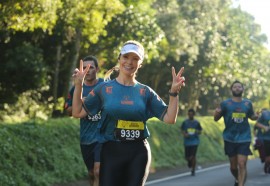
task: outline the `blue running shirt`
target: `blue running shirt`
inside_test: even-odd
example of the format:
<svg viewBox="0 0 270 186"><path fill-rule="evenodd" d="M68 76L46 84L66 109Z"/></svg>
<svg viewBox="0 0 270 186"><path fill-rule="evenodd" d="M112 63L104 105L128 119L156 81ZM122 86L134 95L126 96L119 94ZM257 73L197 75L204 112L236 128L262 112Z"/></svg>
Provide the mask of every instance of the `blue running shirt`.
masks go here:
<svg viewBox="0 0 270 186"><path fill-rule="evenodd" d="M81 118L80 121L80 143L83 144L91 144L95 142L97 142L97 135L96 137L98 123L101 117L99 113L98 113L93 116L91 116L89 115L84 118ZM96 86L104 81L103 79L99 78L97 83L93 86L88 86L84 84L83 83L83 87L82 98L87 97L87 96ZM66 106L64 107L68 107L72 106L72 101L74 92L74 88L73 86L69 92L69 95L66 101Z"/></svg>
<svg viewBox="0 0 270 186"><path fill-rule="evenodd" d="M254 115L253 107L251 101L244 98L241 102L236 102L231 99L231 98L221 102L221 113L224 118L225 128L223 132L223 137L225 141L232 142L240 143L243 142L250 142L251 140L251 134L249 122L248 123L248 118Z"/></svg>
<svg viewBox="0 0 270 186"><path fill-rule="evenodd" d="M101 111L101 121L99 124L99 141L104 142L109 140L116 141L121 140L122 136L126 140L135 140L147 138L150 134L146 125L146 122L149 118L156 117L162 120L167 110L167 106L155 92L149 87L140 83L137 83L133 86L125 86L119 83L115 79L108 82L106 82L96 87L87 97L84 101L83 105L86 111L91 115L95 115Z"/></svg>
<svg viewBox="0 0 270 186"><path fill-rule="evenodd" d="M184 145L187 146L198 145L200 141L199 138L198 132L201 132L202 130L202 128L200 124L196 119L190 120L191 119L187 119L182 123L181 128L181 130L188 133L189 135L188 137L184 137Z"/></svg>
<svg viewBox="0 0 270 186"><path fill-rule="evenodd" d="M263 111L259 119L258 118L258 122L264 125L269 127L270 121L270 112L268 109L267 111ZM263 140L267 140L270 141L270 131L269 129L266 133L264 129L261 129L262 133Z"/></svg>

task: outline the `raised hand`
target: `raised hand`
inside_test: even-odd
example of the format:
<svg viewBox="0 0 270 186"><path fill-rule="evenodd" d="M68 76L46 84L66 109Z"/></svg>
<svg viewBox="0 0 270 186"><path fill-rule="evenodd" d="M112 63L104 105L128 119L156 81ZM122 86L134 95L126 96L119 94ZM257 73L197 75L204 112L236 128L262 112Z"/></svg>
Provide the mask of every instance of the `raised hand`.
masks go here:
<svg viewBox="0 0 270 186"><path fill-rule="evenodd" d="M82 85L84 80L85 76L89 70L89 69L91 65L89 63L85 69L83 69L83 60L80 60L80 65L79 69L77 68L75 69L73 74L72 76L74 80L74 83L75 85L78 84Z"/></svg>
<svg viewBox="0 0 270 186"><path fill-rule="evenodd" d="M177 74L176 75L175 69L176 68L172 67L172 74L173 82L172 80L171 90L169 90L173 93L179 93L180 90L182 86L185 86L185 77L182 76L183 70L184 72L184 67L181 68Z"/></svg>

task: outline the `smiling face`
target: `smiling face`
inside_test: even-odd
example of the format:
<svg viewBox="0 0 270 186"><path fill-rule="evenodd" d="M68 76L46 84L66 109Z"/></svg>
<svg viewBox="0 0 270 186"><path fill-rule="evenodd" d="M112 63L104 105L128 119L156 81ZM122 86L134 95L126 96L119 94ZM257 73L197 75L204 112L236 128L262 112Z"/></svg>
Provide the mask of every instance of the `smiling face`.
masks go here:
<svg viewBox="0 0 270 186"><path fill-rule="evenodd" d="M141 66L141 64L142 62L137 54L130 52L131 53L127 53L120 56L119 61L119 65L120 73L122 73L124 75L132 77L135 77L135 75L137 71Z"/></svg>

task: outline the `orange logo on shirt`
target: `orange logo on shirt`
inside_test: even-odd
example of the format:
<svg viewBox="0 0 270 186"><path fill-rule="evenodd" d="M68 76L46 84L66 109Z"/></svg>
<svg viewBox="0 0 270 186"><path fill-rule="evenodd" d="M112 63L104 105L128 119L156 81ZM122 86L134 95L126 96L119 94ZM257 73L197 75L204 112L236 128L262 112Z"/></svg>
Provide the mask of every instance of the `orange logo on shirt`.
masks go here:
<svg viewBox="0 0 270 186"><path fill-rule="evenodd" d="M92 94L90 95L95 96L94 90L93 90L88 94Z"/></svg>
<svg viewBox="0 0 270 186"><path fill-rule="evenodd" d="M112 89L113 87L111 85L110 87L106 87L106 92L107 94L111 94L112 93Z"/></svg>
<svg viewBox="0 0 270 186"><path fill-rule="evenodd" d="M140 89L140 94L141 96L145 96L145 89L143 88Z"/></svg>

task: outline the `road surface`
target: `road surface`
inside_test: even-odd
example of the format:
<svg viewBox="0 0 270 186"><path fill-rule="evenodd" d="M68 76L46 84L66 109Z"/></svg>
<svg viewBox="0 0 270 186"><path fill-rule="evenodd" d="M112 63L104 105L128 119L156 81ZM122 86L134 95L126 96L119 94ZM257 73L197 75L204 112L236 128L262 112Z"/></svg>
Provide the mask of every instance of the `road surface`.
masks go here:
<svg viewBox="0 0 270 186"><path fill-rule="evenodd" d="M197 171L195 176L191 176L189 172L183 173L176 175L170 175L170 176L158 179L147 181L146 186L218 186L234 186L234 180L232 176L229 171L229 164L222 164L224 165L219 165L198 170ZM263 171L263 166L257 158L253 160L249 160L247 165L248 169L248 173L247 180L245 186L270 186L270 174L266 175Z"/></svg>

